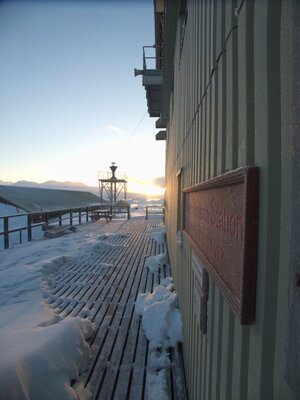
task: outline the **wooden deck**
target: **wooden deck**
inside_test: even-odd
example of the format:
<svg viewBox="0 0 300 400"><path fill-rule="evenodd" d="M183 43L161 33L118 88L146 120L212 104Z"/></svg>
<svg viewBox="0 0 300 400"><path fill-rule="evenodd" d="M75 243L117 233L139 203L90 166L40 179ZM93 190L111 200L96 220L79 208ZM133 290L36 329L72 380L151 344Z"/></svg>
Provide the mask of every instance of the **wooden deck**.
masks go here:
<svg viewBox="0 0 300 400"><path fill-rule="evenodd" d="M84 258L79 264L71 264L64 271L56 275L50 293L55 296L57 300L52 304L59 316L79 316L92 320L97 328L91 341L92 359L88 373L81 377L84 392L90 392L92 399L106 400L110 399L119 400L147 400L147 365L149 358L148 342L142 329L140 318L134 311L135 303L138 293L152 291L153 287L159 284L160 280L170 275L169 267L165 265L160 274L152 274L143 266L146 256L154 255L167 251L164 245L159 245L150 238L149 230L162 225L161 217L147 219L137 217L130 220L114 220L108 224L99 223L99 233L119 233L127 235L122 237L112 235L105 240L110 246L99 249L88 258ZM181 352L180 345L178 349L170 349L171 366L168 370L169 399L180 400L186 399Z"/></svg>

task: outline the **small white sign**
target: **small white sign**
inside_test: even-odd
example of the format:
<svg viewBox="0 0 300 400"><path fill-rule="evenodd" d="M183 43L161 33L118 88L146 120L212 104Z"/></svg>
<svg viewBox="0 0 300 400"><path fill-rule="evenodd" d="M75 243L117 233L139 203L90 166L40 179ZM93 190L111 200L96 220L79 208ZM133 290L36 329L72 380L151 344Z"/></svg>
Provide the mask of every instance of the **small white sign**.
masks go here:
<svg viewBox="0 0 300 400"><path fill-rule="evenodd" d="M208 289L208 280L207 273L203 266L203 265L193 250L192 252L192 268L194 272L194 310L195 316L201 330L204 335L207 331L207 311Z"/></svg>
<svg viewBox="0 0 300 400"><path fill-rule="evenodd" d="M194 272L195 276L195 277L198 281L199 284L202 290L203 293L204 291L204 269L203 265L193 250L192 251L192 268Z"/></svg>

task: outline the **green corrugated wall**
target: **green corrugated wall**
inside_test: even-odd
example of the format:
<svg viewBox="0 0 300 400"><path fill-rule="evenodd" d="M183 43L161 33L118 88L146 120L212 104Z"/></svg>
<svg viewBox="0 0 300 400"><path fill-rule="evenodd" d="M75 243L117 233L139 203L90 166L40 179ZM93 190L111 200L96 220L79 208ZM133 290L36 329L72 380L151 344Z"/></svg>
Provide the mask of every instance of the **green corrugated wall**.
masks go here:
<svg viewBox="0 0 300 400"><path fill-rule="evenodd" d="M293 42L291 31L293 20L293 2L274 0L187 0L186 25L178 20L174 62L174 81L170 99L169 119L167 128L166 193L166 219L168 243L171 263L182 310L184 331L184 356L189 400L284 400L297 399L285 380L285 337L287 326L287 307L289 276L288 258L289 250L289 224L292 218L288 210L291 190L289 152L287 148L290 144L285 132L291 122L289 116L290 89L293 84L288 65L292 58ZM257 165L260 169L260 210L255 323L250 326L241 326L211 279L209 279L208 324L207 334L203 335L198 327L194 313L194 279L191 263L191 247L184 237L180 247L176 237L180 224L178 184L182 189L245 165Z"/></svg>

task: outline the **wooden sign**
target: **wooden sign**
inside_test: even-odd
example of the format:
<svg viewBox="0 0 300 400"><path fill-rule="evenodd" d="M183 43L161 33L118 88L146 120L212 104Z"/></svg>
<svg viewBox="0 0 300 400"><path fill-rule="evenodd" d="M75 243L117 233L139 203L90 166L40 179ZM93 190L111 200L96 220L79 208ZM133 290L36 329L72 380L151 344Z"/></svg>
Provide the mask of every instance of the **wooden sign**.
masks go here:
<svg viewBox="0 0 300 400"><path fill-rule="evenodd" d="M229 304L235 314L243 324L251 324L254 318L256 274L258 215L258 179L259 171L257 167L246 167L225 174L191 187L184 190L184 219L183 223L184 233L208 272Z"/></svg>

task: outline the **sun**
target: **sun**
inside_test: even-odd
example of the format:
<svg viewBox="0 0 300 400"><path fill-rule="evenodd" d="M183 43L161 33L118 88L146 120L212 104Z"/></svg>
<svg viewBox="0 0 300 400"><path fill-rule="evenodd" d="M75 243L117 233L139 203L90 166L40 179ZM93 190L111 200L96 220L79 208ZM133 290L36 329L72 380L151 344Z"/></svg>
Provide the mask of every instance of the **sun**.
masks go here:
<svg viewBox="0 0 300 400"><path fill-rule="evenodd" d="M148 195L151 196L160 196L160 197L164 196L165 189L157 186L149 182L136 182L129 180L128 181L128 191L130 192Z"/></svg>

